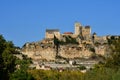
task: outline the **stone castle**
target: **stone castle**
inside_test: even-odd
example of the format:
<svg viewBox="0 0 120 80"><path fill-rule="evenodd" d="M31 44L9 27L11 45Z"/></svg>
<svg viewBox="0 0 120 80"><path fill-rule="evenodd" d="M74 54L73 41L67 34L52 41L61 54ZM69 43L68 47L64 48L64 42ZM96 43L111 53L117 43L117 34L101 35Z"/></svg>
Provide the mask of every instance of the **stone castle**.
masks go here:
<svg viewBox="0 0 120 80"><path fill-rule="evenodd" d="M74 33L72 32L64 32L62 35L59 30L60 29L46 29L46 32L45 39L53 39L54 37L54 36L58 38L59 40L63 40L63 36L71 36L72 38L76 38L82 41L83 42L89 43L90 41L90 43L93 42L93 38L94 40L94 42L99 42L103 41L103 43L106 42L107 38L106 36L97 36L97 34L95 33L91 34L91 27L89 26L83 26L78 22L76 22L74 26L75 28L75 32Z"/></svg>
<svg viewBox="0 0 120 80"><path fill-rule="evenodd" d="M89 26L82 26L80 23L76 22L74 28L75 26L75 31L74 33L70 32L66 32L62 34L60 33L59 29L46 29L45 39L42 40L38 42L27 43L23 46L22 51L23 54L27 55L33 59L39 59L54 60L56 59L56 55L65 58L82 58L89 57L94 54L97 54L104 55L108 53L108 48L106 42L107 44L107 37L105 36L97 36L97 34L95 33L91 34L91 27ZM60 42L61 42L57 48L57 50L54 42L54 40L55 36Z"/></svg>
<svg viewBox="0 0 120 80"><path fill-rule="evenodd" d="M85 39L89 39L91 34L91 30L90 26L87 26L83 27L80 23L76 22L78 23L75 23L75 32L74 33L70 32L66 32L62 34L60 33L59 29L46 29L46 34L45 38L49 39L52 38L50 39L54 38L55 35L58 39L62 39L60 38L64 35L68 36L66 35L68 35L75 38L75 37L80 36L81 36Z"/></svg>

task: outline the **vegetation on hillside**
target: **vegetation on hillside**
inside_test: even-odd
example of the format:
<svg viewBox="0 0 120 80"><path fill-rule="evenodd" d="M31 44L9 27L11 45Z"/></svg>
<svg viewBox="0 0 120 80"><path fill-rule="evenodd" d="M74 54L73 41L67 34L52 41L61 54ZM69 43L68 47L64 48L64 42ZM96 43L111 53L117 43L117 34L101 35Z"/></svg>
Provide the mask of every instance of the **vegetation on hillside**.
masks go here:
<svg viewBox="0 0 120 80"><path fill-rule="evenodd" d="M23 58L22 60L14 56L14 55L19 54L20 54L16 49L16 48L12 42L10 41L6 41L2 35L0 35L0 80L30 80L34 78L27 72L27 69L29 62L30 64L30 59L29 59L25 56L23 54Z"/></svg>
<svg viewBox="0 0 120 80"><path fill-rule="evenodd" d="M70 36L64 36L64 39L65 41L57 39L54 35L54 43L57 44L61 45L72 44L78 44L77 40L75 39L77 38L73 38Z"/></svg>
<svg viewBox="0 0 120 80"><path fill-rule="evenodd" d="M61 72L54 70L56 71L52 70L54 71L51 71L47 70L49 71L41 70L30 70L29 72L31 73L36 80L84 80L82 79L84 76L84 74L79 71L65 71Z"/></svg>

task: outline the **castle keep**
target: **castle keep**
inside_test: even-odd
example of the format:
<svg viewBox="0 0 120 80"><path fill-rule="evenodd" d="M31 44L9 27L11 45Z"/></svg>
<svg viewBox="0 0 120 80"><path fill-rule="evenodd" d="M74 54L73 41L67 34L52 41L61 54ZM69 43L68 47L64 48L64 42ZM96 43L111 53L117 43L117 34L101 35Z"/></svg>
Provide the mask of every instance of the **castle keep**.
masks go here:
<svg viewBox="0 0 120 80"><path fill-rule="evenodd" d="M91 30L90 26L85 26L84 28L80 23L76 22L78 23L75 23L75 33L74 34L78 36L79 35L83 37L85 39L89 39L91 34Z"/></svg>

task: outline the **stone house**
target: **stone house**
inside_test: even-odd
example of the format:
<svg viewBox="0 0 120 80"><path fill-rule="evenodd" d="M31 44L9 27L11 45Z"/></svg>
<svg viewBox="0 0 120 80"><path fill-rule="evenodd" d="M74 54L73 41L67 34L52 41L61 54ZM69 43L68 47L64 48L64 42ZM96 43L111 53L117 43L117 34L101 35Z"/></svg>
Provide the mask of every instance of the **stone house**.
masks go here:
<svg viewBox="0 0 120 80"><path fill-rule="evenodd" d="M50 39L54 38L55 35L59 40L60 36L60 33L58 29L46 29L46 37L44 37Z"/></svg>

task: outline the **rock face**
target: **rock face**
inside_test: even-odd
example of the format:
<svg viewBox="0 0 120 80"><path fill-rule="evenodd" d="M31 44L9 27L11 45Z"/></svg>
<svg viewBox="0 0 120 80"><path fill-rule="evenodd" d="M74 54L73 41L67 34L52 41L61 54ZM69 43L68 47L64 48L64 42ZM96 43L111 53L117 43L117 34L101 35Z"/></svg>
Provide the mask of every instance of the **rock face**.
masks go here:
<svg viewBox="0 0 120 80"><path fill-rule="evenodd" d="M56 51L53 47L52 45L45 45L37 43L26 43L22 49L22 53L28 56L29 57L30 57L35 60L43 59L50 60L55 60L56 55Z"/></svg>
<svg viewBox="0 0 120 80"><path fill-rule="evenodd" d="M89 51L88 49L82 48L77 45L63 45L61 46L60 47L59 54L61 57L68 58L77 58L90 57L90 55L94 52Z"/></svg>
<svg viewBox="0 0 120 80"><path fill-rule="evenodd" d="M28 55L28 57L32 57L31 58L36 60L37 59L42 59L51 60L55 60L56 56L56 55L66 58L74 58L89 57L92 53L92 52L86 49L82 49L76 45L73 46L69 45L60 45L57 52L56 49L54 46L49 46L45 45L44 47L39 45L33 44L28 44L24 46L22 50L22 53L26 55Z"/></svg>
<svg viewBox="0 0 120 80"><path fill-rule="evenodd" d="M95 46L94 44L88 44L82 43L84 44L80 43L82 44L71 44L59 45L58 47L54 46L56 45L51 42L53 41L51 41L47 43L40 42L28 43L27 43L24 45L21 52L31 58L35 60L42 60L40 59L45 60L55 60L58 56L60 57L73 59L74 58L87 58L91 57L91 55L96 53L97 54L102 55L106 54L106 49L108 48L104 45Z"/></svg>

